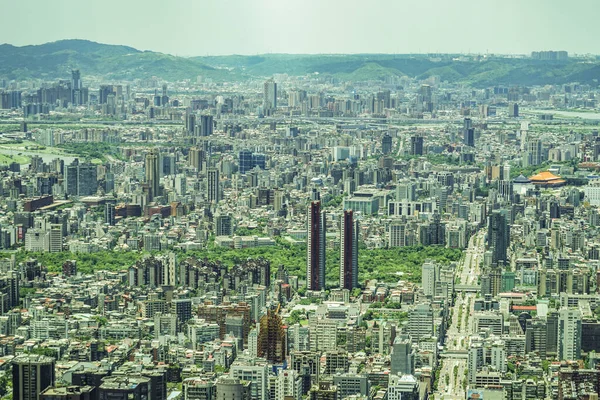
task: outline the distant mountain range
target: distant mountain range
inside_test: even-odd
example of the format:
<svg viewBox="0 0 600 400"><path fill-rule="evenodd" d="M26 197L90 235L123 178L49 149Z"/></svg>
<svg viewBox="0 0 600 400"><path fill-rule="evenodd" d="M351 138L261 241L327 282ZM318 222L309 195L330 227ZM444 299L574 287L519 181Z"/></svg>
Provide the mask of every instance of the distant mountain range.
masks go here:
<svg viewBox="0 0 600 400"><path fill-rule="evenodd" d="M239 56L179 57L151 51L142 51L126 46L101 44L84 40L63 40L46 44L18 47L7 44L0 45L0 78L13 79L37 78L46 79L68 78L71 69L80 69L83 76L96 76L111 80L157 77L168 80L195 79L200 76L218 81L232 81L271 76L280 73L297 76L316 73L344 80L358 81L377 80L392 76L407 76L423 79L435 75L446 81L470 84L476 87L485 87L497 85L534 85L557 84L577 82L597 86L600 78L600 62L571 59L564 61L542 61L530 59L502 58L493 58L474 61L456 61L456 57L447 55L435 60L425 55L394 55L372 54L334 55L306 55L274 54L251 56Z"/></svg>

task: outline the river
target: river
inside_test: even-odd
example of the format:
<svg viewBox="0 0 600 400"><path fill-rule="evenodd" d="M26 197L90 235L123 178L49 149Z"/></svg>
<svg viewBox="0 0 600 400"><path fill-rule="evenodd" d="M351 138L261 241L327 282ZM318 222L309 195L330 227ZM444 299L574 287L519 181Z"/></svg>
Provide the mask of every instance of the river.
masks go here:
<svg viewBox="0 0 600 400"><path fill-rule="evenodd" d="M52 154L26 150L14 149L0 148L0 154L13 155L21 155L30 157L34 156L38 156L42 158L45 163L49 163L53 160L57 158L64 160L66 166L67 165L71 164L76 157L75 156L58 154ZM28 165L27 163L23 165Z"/></svg>
<svg viewBox="0 0 600 400"><path fill-rule="evenodd" d="M575 118L589 120L600 120L600 113L594 112L569 111L562 110L525 110L537 114L551 114L556 117L565 118Z"/></svg>

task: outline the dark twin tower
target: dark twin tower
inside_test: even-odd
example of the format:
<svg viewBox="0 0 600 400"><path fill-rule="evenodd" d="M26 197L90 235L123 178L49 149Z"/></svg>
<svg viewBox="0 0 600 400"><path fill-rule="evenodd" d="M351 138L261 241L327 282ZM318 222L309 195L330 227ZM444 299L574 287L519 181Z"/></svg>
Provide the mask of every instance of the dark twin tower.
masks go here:
<svg viewBox="0 0 600 400"><path fill-rule="evenodd" d="M308 208L307 225L307 289L313 291L325 290L325 272L326 258L325 254L326 240L326 215L321 209L321 202L318 192L313 192L312 200ZM340 233L340 288L351 290L358 287L358 248L359 222L354 220L354 214L352 210L344 210L341 220Z"/></svg>

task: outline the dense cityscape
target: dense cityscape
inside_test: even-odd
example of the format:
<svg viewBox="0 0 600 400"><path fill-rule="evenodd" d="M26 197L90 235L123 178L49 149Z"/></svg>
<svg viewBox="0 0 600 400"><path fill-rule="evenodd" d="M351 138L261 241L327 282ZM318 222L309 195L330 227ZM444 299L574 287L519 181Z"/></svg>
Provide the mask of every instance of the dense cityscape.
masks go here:
<svg viewBox="0 0 600 400"><path fill-rule="evenodd" d="M471 84L451 78L445 69L414 76L382 73L378 66L360 74L290 73L285 66L269 76L242 75L227 59L215 57L205 74L175 80L152 74L152 65L137 79L87 73L83 68L66 68L59 77L30 76L24 71L0 72L0 394L2 398L48 400L254 400L597 399L600 392L600 154L598 80L585 78L568 82ZM399 63L496 66L514 62L514 56L434 55L398 56ZM558 51L533 51L518 60L540 66L597 65L597 58ZM82 46L81 42L64 41L60 46Z"/></svg>

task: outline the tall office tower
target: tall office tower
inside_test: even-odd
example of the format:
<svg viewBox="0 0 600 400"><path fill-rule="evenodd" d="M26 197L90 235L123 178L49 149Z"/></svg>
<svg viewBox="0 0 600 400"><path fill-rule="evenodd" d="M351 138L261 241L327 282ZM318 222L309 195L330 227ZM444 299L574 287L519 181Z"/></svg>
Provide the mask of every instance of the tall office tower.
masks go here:
<svg viewBox="0 0 600 400"><path fill-rule="evenodd" d="M414 181L404 180L397 183L396 188L396 201L406 200L410 201L414 201L417 199L416 192L417 185Z"/></svg>
<svg viewBox="0 0 600 400"><path fill-rule="evenodd" d="M489 217L487 237L488 247L492 252L492 264L499 265L508 263L507 251L510 241L510 228L507 221L506 215L500 210L494 210Z"/></svg>
<svg viewBox="0 0 600 400"><path fill-rule="evenodd" d="M472 147L476 146L475 145L474 128L464 129L464 139L463 143L467 146Z"/></svg>
<svg viewBox="0 0 600 400"><path fill-rule="evenodd" d="M213 129L214 125L213 120L213 116L211 115L201 115L200 122L200 133L202 137L211 136L213 133Z"/></svg>
<svg viewBox="0 0 600 400"><path fill-rule="evenodd" d="M253 168L253 154L251 151L247 150L243 150L238 153L239 163L239 171L241 174L245 174Z"/></svg>
<svg viewBox="0 0 600 400"><path fill-rule="evenodd" d="M382 139L382 153L387 155L387 154L391 153L392 149L392 137L386 132Z"/></svg>
<svg viewBox="0 0 600 400"><path fill-rule="evenodd" d="M421 95L421 101L426 102L431 102L432 100L432 89L430 85L423 84L420 89L419 92L420 97Z"/></svg>
<svg viewBox="0 0 600 400"><path fill-rule="evenodd" d="M196 116L193 112L187 111L185 115L185 130L187 134L193 135L195 131L196 123Z"/></svg>
<svg viewBox="0 0 600 400"><path fill-rule="evenodd" d="M178 195L183 196L187 194L187 179L185 175L186 174L177 174L175 178L174 185L175 191Z"/></svg>
<svg viewBox="0 0 600 400"><path fill-rule="evenodd" d="M547 325L546 320L538 317L526 321L526 328L525 332L526 336L525 343L525 353L537 352L542 359L546 359L547 349Z"/></svg>
<svg viewBox="0 0 600 400"><path fill-rule="evenodd" d="M463 130L467 130L472 128L472 119L470 118L464 118L463 125Z"/></svg>
<svg viewBox="0 0 600 400"><path fill-rule="evenodd" d="M579 309L561 308L559 311L557 348L558 348L558 360L568 360L573 361L581 359L581 345L582 323L582 315Z"/></svg>
<svg viewBox="0 0 600 400"><path fill-rule="evenodd" d="M264 358L271 363L276 364L284 363L286 356L286 335L281 318L277 312L273 310L268 310L266 315L265 313L260 320L260 328L258 338L258 346L257 350L258 356Z"/></svg>
<svg viewBox="0 0 600 400"><path fill-rule="evenodd" d="M277 107L277 85L273 79L268 79L264 84L264 95L263 108L267 114L267 110L274 111Z"/></svg>
<svg viewBox="0 0 600 400"><path fill-rule="evenodd" d="M425 262L422 266L422 286L425 296L433 297L435 294L436 270L436 265L432 262Z"/></svg>
<svg viewBox="0 0 600 400"><path fill-rule="evenodd" d="M396 336L392 346L391 363L391 373L400 375L407 374L414 374L414 359L415 355L412 349L412 342L409 336L404 334Z"/></svg>
<svg viewBox="0 0 600 400"><path fill-rule="evenodd" d="M409 312L409 322L407 330L413 341L417 341L424 337L433 336L434 332L434 321L433 310L430 303L424 303L420 304L417 304L416 307Z"/></svg>
<svg viewBox="0 0 600 400"><path fill-rule="evenodd" d="M164 106L166 106L169 102L169 98L167 90L168 88L167 84L163 84L162 89L161 105Z"/></svg>
<svg viewBox="0 0 600 400"><path fill-rule="evenodd" d="M71 71L72 75L72 79L71 82L72 88L73 90L77 90L82 88L82 84L81 80L80 71L78 70L73 70Z"/></svg>
<svg viewBox="0 0 600 400"><path fill-rule="evenodd" d="M259 153L253 153L252 156L252 168L258 167L263 170L266 169L266 158L265 154Z"/></svg>
<svg viewBox="0 0 600 400"><path fill-rule="evenodd" d="M100 85L98 96L98 104L106 104L108 100L108 96L115 93L113 85Z"/></svg>
<svg viewBox="0 0 600 400"><path fill-rule="evenodd" d="M475 384L476 378L477 373L485 363L485 350L481 342L476 342L472 344L468 351L468 359L467 363L468 375L468 380L470 384Z"/></svg>
<svg viewBox="0 0 600 400"><path fill-rule="evenodd" d="M160 157L158 148L153 148L146 154L145 161L145 177L147 182L149 186L149 200L152 201L156 197L160 196Z"/></svg>
<svg viewBox="0 0 600 400"><path fill-rule="evenodd" d="M411 146L410 149L410 155L423 155L424 140L422 136L411 136L410 141Z"/></svg>
<svg viewBox="0 0 600 400"><path fill-rule="evenodd" d="M47 248L48 252L53 253L57 253L62 251L63 238L62 231L62 224L51 224L50 230L49 230L47 238Z"/></svg>
<svg viewBox="0 0 600 400"><path fill-rule="evenodd" d="M203 170L203 164L205 160L205 151L197 147L192 147L189 152L188 159L188 164L192 167L199 171Z"/></svg>
<svg viewBox="0 0 600 400"><path fill-rule="evenodd" d="M502 166L502 179L506 181L510 181L511 179L511 168L510 164L507 163Z"/></svg>
<svg viewBox="0 0 600 400"><path fill-rule="evenodd" d="M523 156L524 157L523 161L523 165L527 167L528 166L535 166L541 164L543 160L542 153L542 141L539 139L532 139L526 141L525 152Z"/></svg>
<svg viewBox="0 0 600 400"><path fill-rule="evenodd" d="M467 146L474 147L475 145L475 138L474 129L472 126L472 122L471 118L466 118L464 119L463 128L463 134L464 138L463 143Z"/></svg>
<svg viewBox="0 0 600 400"><path fill-rule="evenodd" d="M55 382L55 360L51 357L35 355L22 355L16 357L12 362L13 388L13 399L17 400L39 400L41 392L47 388L53 386Z"/></svg>
<svg viewBox="0 0 600 400"><path fill-rule="evenodd" d="M7 275L8 289L8 304L10 308L17 307L19 306L20 302L19 289L20 291L20 273L17 271L11 270L13 271L8 271Z"/></svg>
<svg viewBox="0 0 600 400"><path fill-rule="evenodd" d="M515 117L513 118L519 117L519 107L518 103L510 103L508 107L508 116L511 117Z"/></svg>
<svg viewBox="0 0 600 400"><path fill-rule="evenodd" d="M219 173L218 169L214 168L209 168L207 172L207 201L210 203L217 203L221 200L221 195Z"/></svg>
<svg viewBox="0 0 600 400"><path fill-rule="evenodd" d="M312 201L308 208L307 225L307 290L318 291L325 289L325 251L326 221L326 214L319 209L321 204L317 197L316 201Z"/></svg>
<svg viewBox="0 0 600 400"><path fill-rule="evenodd" d="M358 254L359 222L354 220L353 210L344 210L341 221L340 234L341 238L340 253L340 288L351 290L358 287Z"/></svg>
<svg viewBox="0 0 600 400"><path fill-rule="evenodd" d="M105 203L104 218L104 223L113 226L115 225L115 206L116 205L107 203L106 205Z"/></svg>
<svg viewBox="0 0 600 400"><path fill-rule="evenodd" d="M175 175L177 171L176 170L176 156L172 153L168 154L162 153L159 158L159 169L160 177L171 175Z"/></svg>
<svg viewBox="0 0 600 400"><path fill-rule="evenodd" d="M83 104L82 88L83 89L79 70L72 70L71 89L71 103L75 105L79 105Z"/></svg>
<svg viewBox="0 0 600 400"><path fill-rule="evenodd" d="M75 159L70 165L66 167L65 186L65 190L68 195L79 196L88 196L96 194L98 188L97 177L97 166L90 163L79 163L78 159Z"/></svg>
<svg viewBox="0 0 600 400"><path fill-rule="evenodd" d="M231 215L217 214L215 217L215 236L231 236L233 233L233 221Z"/></svg>

